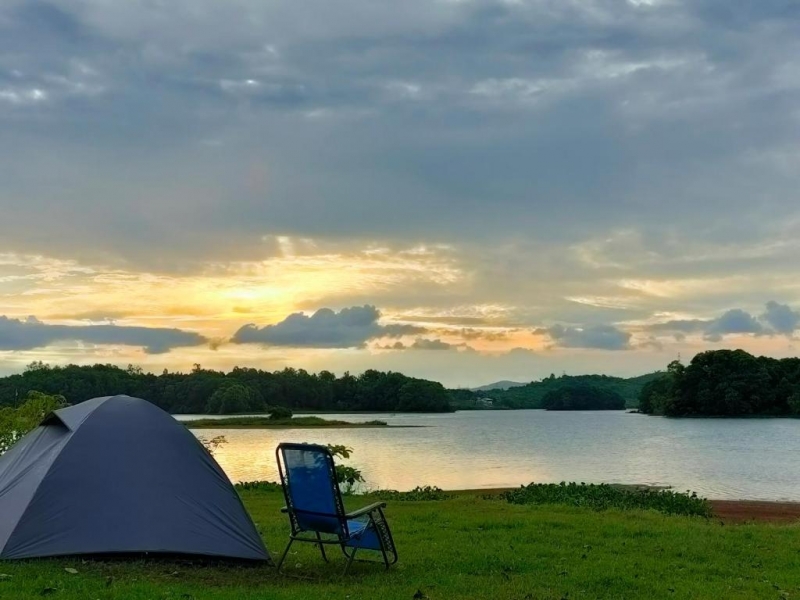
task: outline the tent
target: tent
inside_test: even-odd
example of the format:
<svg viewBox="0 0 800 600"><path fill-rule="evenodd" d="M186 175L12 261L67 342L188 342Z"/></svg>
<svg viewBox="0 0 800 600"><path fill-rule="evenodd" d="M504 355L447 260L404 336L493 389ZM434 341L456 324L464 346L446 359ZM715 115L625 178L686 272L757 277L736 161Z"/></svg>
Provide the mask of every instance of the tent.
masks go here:
<svg viewBox="0 0 800 600"><path fill-rule="evenodd" d="M146 400L120 395L93 399L50 413L41 424L0 457L0 560L80 554L145 553L187 554L269 561L269 554L241 500L221 468L190 431L164 411Z"/></svg>

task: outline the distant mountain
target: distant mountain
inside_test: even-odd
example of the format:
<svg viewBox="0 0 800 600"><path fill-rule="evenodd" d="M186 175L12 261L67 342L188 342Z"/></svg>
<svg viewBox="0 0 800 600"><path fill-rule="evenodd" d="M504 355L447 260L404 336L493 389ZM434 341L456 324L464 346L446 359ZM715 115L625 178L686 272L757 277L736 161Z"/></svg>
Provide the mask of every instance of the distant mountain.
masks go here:
<svg viewBox="0 0 800 600"><path fill-rule="evenodd" d="M526 383L505 380L473 388L470 390L477 392L481 391L502 390L506 390L515 387L526 385Z"/></svg>

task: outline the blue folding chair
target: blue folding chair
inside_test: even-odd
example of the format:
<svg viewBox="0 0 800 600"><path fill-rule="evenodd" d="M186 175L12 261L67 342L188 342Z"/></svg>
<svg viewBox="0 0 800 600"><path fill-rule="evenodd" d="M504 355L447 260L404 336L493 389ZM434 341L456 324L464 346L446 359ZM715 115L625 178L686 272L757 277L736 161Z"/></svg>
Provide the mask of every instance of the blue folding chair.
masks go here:
<svg viewBox="0 0 800 600"><path fill-rule="evenodd" d="M346 514L336 476L333 456L326 447L312 444L281 443L276 451L279 472L286 502L283 512L288 514L291 528L289 542L278 564L279 571L293 543L297 541L314 543L319 547L323 560L328 561L324 545L339 545L347 560L343 573L347 573L359 550L379 551L386 569L397 561L397 551L383 511L386 505L382 501Z"/></svg>

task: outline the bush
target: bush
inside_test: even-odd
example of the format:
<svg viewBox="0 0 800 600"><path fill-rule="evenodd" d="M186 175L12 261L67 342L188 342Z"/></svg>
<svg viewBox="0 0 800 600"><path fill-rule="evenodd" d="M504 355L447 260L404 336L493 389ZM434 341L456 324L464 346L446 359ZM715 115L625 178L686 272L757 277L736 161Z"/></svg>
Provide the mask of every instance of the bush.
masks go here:
<svg viewBox="0 0 800 600"><path fill-rule="evenodd" d="M267 411L271 420L283 420L290 419L294 416L292 410L287 407L281 406L270 406Z"/></svg>
<svg viewBox="0 0 800 600"><path fill-rule="evenodd" d="M335 464L335 474L337 482L340 486L344 486L343 493L348 494L352 493L357 485L365 482L361 470L351 466ZM338 457L344 459L349 459L353 449L343 445L334 445L328 444L327 448L334 457Z"/></svg>
<svg viewBox="0 0 800 600"><path fill-rule="evenodd" d="M401 492L394 490L379 490L369 494L383 501L439 501L452 499L455 494L448 493L437 487L426 486L422 487L417 487L409 491Z"/></svg>
<svg viewBox="0 0 800 600"><path fill-rule="evenodd" d="M5 407L0 409L0 455L4 454L10 448L24 435L39 425L46 415L55 410L67 406L65 398L59 395L49 395L36 391L32 391L27 394L25 401L18 408Z"/></svg>
<svg viewBox="0 0 800 600"><path fill-rule="evenodd" d="M560 484L532 484L501 494L511 504L560 504L590 508L594 510L604 510L613 508L626 510L641 509L651 509L670 515L712 517L712 507L706 499L700 498L694 493L680 493L667 490L637 489L623 488L606 484L564 483Z"/></svg>
<svg viewBox="0 0 800 600"><path fill-rule="evenodd" d="M238 490L245 491L272 492L282 491L282 487L280 483L268 481L251 481L247 482L237 482L234 487Z"/></svg>

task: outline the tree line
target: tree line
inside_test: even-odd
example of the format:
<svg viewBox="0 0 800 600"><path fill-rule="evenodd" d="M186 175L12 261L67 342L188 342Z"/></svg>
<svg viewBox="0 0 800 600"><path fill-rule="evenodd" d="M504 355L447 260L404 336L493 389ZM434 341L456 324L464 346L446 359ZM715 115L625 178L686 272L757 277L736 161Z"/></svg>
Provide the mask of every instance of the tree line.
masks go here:
<svg viewBox="0 0 800 600"><path fill-rule="evenodd" d="M666 372L643 387L640 396L639 411L648 414L675 416L746 416L750 415L779 416L800 415L800 358L776 359L762 356L756 357L742 350L718 350L704 352L695 356L687 366L676 360L669 364Z"/></svg>
<svg viewBox="0 0 800 600"><path fill-rule="evenodd" d="M450 394L440 383L408 377L400 373L368 370L357 376L346 373L339 377L328 371L309 373L304 370L288 368L274 372L251 368L236 367L229 372L210 370L197 365L188 373L165 371L159 375L145 372L139 367L131 365L126 368L110 365L76 366L53 366L38 362L30 364L23 373L0 378L0 406L18 406L31 390L63 396L71 405L95 397L124 394L143 398L172 413L195 414L209 413L226 414L253 412L269 412L280 406L295 410L394 412L447 412L452 410Z"/></svg>
<svg viewBox="0 0 800 600"><path fill-rule="evenodd" d="M549 394L567 393L567 395L584 397L600 410L612 394L614 398L612 404L619 405L616 395L622 398L624 406L635 407L640 393L644 385L649 381L659 377L661 373L651 373L631 378L625 378L603 375L551 375L539 381L534 381L527 384L507 389L498 389L475 392L467 390L451 390L454 406L458 409L466 409L481 408L481 399L491 399L493 408L510 409L535 409L546 408L545 399Z"/></svg>
<svg viewBox="0 0 800 600"><path fill-rule="evenodd" d="M624 410L626 405L625 399L614 390L588 385L584 383L571 383L547 392L542 399L542 408L549 410L565 411L570 410Z"/></svg>

